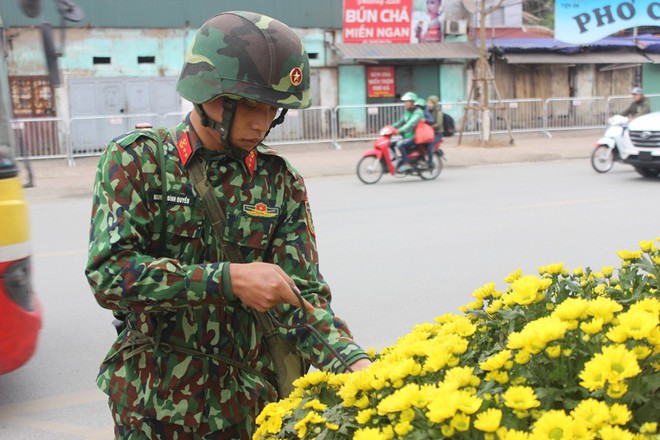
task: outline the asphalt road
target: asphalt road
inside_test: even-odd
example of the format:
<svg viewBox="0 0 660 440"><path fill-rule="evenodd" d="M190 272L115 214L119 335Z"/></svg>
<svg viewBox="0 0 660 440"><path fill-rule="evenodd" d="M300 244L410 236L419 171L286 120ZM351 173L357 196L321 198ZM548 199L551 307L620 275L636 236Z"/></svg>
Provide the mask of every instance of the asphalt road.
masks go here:
<svg viewBox="0 0 660 440"><path fill-rule="evenodd" d="M397 179L387 175L377 185L365 186L353 175L307 179L312 211L315 220L322 272L333 289L335 312L347 320L357 339L364 347L385 348L416 325L445 313L458 313L458 307L471 301L471 291L491 281L503 288L505 276L521 267L526 274L534 274L539 266L561 261L569 268L589 266L593 268L618 264L617 249L637 249L639 241L660 237L658 193L659 179L642 179L629 167L619 166L605 176L594 173L586 159L560 161L447 168L437 181L425 182L415 178ZM86 256L87 227L91 204L88 196L37 200L31 202L31 220L34 257L34 283L46 313L37 353L23 368L0 377L0 437L4 439L110 439L112 427L104 396L93 385L98 365L114 337L110 313L97 306L82 275Z"/></svg>

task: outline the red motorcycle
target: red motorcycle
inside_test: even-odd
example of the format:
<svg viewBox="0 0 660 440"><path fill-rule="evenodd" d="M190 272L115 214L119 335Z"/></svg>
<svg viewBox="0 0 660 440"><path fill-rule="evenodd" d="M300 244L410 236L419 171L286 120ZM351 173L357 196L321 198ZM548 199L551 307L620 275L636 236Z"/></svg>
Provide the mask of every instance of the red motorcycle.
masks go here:
<svg viewBox="0 0 660 440"><path fill-rule="evenodd" d="M395 148L396 142L402 138L395 128L389 125L381 128L380 136L374 143L373 148L365 152L357 165L357 175L360 181L366 184L373 184L378 182L384 174L388 173L396 177L403 177L415 175L425 180L431 180L437 178L442 171L444 154L441 148L442 138L433 146L432 161L433 166L429 166L427 144L415 145L414 149L408 154L411 170L401 172L396 169L399 159Z"/></svg>

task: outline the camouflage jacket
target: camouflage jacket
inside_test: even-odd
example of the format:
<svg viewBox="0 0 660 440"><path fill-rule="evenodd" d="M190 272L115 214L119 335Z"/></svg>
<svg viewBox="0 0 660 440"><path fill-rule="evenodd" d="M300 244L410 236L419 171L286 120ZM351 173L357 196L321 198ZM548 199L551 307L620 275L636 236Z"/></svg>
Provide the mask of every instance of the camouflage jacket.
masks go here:
<svg viewBox="0 0 660 440"><path fill-rule="evenodd" d="M144 417L194 427L207 422L213 430L251 422L268 402L277 399L276 391L262 376L220 361L222 355L267 375L273 369L261 331L249 309L232 294L227 263L205 214L202 199L196 195L185 164L190 155L205 155L208 177L227 216L224 237L237 243L245 261L265 261L277 264L293 279L305 298L317 308L309 321L349 363L368 356L354 341L346 324L332 313L330 289L319 272L315 235L304 182L296 170L280 155L262 144L243 162L230 159L223 154L203 148L188 119L175 128L176 142L171 141L167 130L137 130L113 140L100 158L95 181L88 259L86 274L98 304L115 312L128 313L128 328L120 334L102 363L97 383L115 405L125 410L127 419ZM306 330L284 333L317 369L342 372L343 366ZM166 238L160 237L162 185L157 149L157 136L168 137L163 144L167 174ZM273 310L282 322L293 325L290 306L281 306ZM162 256L157 250L163 238L167 244Z"/></svg>

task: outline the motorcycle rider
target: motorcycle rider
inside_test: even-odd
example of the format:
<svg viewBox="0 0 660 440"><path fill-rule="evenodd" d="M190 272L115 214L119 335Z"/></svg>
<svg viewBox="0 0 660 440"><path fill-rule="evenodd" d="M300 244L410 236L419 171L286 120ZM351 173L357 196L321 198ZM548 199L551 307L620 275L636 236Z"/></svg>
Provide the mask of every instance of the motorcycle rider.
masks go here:
<svg viewBox="0 0 660 440"><path fill-rule="evenodd" d="M444 113L439 103L439 97L435 95L430 95L427 99L427 110L435 122L431 124L435 132L435 136L433 141L429 147L429 155L428 159L429 167L433 166L432 156L433 146L439 142L444 136Z"/></svg>
<svg viewBox="0 0 660 440"><path fill-rule="evenodd" d="M648 98L645 97L642 88L638 87L634 87L631 92L633 98L633 102L629 106L628 108L621 113L622 116L626 116L630 120L635 118L644 114L650 113L650 104Z"/></svg>
<svg viewBox="0 0 660 440"><path fill-rule="evenodd" d="M414 92L408 91L400 98L404 103L405 110L402 116L395 122L392 125L403 138L397 142L396 147L402 157L398 167L398 171L403 172L412 170L408 157L408 152L414 148L414 132L419 122L424 119L424 111L414 104L418 97Z"/></svg>

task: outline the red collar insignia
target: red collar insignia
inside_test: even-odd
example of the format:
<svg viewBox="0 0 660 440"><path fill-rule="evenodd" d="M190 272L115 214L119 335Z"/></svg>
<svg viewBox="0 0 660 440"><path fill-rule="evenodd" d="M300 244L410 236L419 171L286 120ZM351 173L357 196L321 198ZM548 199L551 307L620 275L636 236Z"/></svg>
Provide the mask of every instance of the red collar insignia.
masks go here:
<svg viewBox="0 0 660 440"><path fill-rule="evenodd" d="M189 137L187 132L184 132L183 134L176 144L180 159L183 165L185 166L190 157L192 153L192 146L191 148Z"/></svg>
<svg viewBox="0 0 660 440"><path fill-rule="evenodd" d="M245 163L248 173L249 171L250 176L254 176L254 172L256 167L256 165L257 154L254 148L245 159Z"/></svg>

